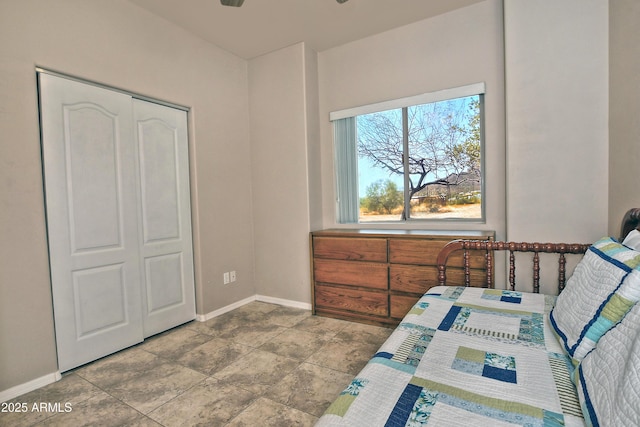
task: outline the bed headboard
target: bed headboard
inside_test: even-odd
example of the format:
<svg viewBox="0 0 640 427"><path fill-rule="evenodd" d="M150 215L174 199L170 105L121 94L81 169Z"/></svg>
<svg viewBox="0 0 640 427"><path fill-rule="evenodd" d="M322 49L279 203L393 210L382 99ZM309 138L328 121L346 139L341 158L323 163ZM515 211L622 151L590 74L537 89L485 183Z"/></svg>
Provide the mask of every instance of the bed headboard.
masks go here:
<svg viewBox="0 0 640 427"><path fill-rule="evenodd" d="M495 251L508 251L509 267L509 286L511 290L515 290L516 283L515 266L515 252L527 252L533 254L533 264L532 268L533 280L533 292L538 293L540 289L540 253L558 254L558 293L564 289L566 282L566 254L584 254L591 244L565 243L537 243L466 240L456 240L446 244L437 257L438 275L438 285L446 285L446 265L449 255L456 251L463 250L463 258L464 280L465 286L471 286L471 278L469 260L469 251L485 250L485 264L487 279L487 287L491 288L495 287L493 273ZM621 227L620 242L632 229L640 229L640 207L629 210L624 216Z"/></svg>
<svg viewBox="0 0 640 427"><path fill-rule="evenodd" d="M622 222L620 235L619 238L620 241L624 240L628 233L634 229L640 230L640 208L633 208L628 211L625 215Z"/></svg>

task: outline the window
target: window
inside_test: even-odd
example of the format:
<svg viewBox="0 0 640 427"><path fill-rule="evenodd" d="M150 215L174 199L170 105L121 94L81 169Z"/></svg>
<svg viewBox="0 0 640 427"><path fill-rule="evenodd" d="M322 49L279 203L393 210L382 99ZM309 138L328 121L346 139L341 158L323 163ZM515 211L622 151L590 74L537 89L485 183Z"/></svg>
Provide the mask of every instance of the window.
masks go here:
<svg viewBox="0 0 640 427"><path fill-rule="evenodd" d="M476 220L483 219L483 100L484 84L455 89L333 113L336 165L337 201L338 223L447 219Z"/></svg>

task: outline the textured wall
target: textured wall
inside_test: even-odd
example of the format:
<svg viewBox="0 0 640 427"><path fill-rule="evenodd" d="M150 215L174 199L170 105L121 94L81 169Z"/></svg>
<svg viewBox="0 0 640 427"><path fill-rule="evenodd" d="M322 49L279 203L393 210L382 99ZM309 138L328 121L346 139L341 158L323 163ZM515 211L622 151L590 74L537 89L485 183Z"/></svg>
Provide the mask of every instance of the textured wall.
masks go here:
<svg viewBox="0 0 640 427"><path fill-rule="evenodd" d="M253 248L251 219L250 176L246 162L249 156L247 65L245 61L209 44L125 1L99 0L88 2L81 0L40 1L36 0L1 1L0 4L0 197L0 392L57 371L45 224L35 67L39 66L190 107L190 144L194 240L198 313L204 314L255 294L253 279ZM222 287L222 272L237 269L239 279L235 287Z"/></svg>

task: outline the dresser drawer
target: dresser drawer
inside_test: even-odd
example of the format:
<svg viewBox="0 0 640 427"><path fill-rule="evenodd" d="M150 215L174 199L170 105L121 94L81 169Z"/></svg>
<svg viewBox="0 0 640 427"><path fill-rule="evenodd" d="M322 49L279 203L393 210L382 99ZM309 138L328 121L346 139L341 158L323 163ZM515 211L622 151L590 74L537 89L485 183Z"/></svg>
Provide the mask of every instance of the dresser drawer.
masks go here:
<svg viewBox="0 0 640 427"><path fill-rule="evenodd" d="M438 285L437 275L438 277L437 267L425 266L393 265L390 268L389 280L390 286L390 290L418 294L423 294L431 288ZM447 268L447 282L449 286L464 286L464 270L457 268ZM473 287L484 287L487 285L486 270L470 270L470 280Z"/></svg>
<svg viewBox="0 0 640 427"><path fill-rule="evenodd" d="M442 248L451 240L435 240L427 239L423 240L411 239L394 239L389 241L389 258L391 263L418 265L437 265L437 257ZM470 255L469 260L471 268L484 268L484 251L469 251ZM447 266L463 266L463 256L460 254L454 254L448 258Z"/></svg>
<svg viewBox="0 0 640 427"><path fill-rule="evenodd" d="M315 307L320 308L337 309L342 310L370 315L385 316L389 315L387 294L382 292L368 291L360 289L353 289L328 285L316 285L315 290Z"/></svg>
<svg viewBox="0 0 640 427"><path fill-rule="evenodd" d="M330 283L388 290L388 269L387 264L382 264L366 262L344 261L338 260L314 259L314 280L318 283Z"/></svg>
<svg viewBox="0 0 640 427"><path fill-rule="evenodd" d="M390 317L397 319L402 319L409 311L413 306L420 298L419 296L390 295Z"/></svg>
<svg viewBox="0 0 640 427"><path fill-rule="evenodd" d="M378 238L345 238L323 237L314 237L313 242L313 253L316 258L322 258L344 260L371 261L372 262L387 262L387 240Z"/></svg>
<svg viewBox="0 0 640 427"><path fill-rule="evenodd" d="M425 293L428 289L438 284L438 274L437 267L433 266L392 265L390 267L390 290L412 293L421 294Z"/></svg>

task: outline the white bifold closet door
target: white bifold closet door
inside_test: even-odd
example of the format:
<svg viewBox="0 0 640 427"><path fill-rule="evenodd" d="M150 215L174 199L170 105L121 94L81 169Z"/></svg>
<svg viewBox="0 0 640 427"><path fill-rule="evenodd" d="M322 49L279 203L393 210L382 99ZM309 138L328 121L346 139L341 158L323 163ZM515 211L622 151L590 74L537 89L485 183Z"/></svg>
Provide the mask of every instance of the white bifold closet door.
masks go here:
<svg viewBox="0 0 640 427"><path fill-rule="evenodd" d="M65 371L142 341L146 337L195 318L195 307L190 215L186 115L184 111L134 99L126 94L39 72L43 158L51 276L59 370Z"/></svg>
<svg viewBox="0 0 640 427"><path fill-rule="evenodd" d="M140 211L139 246L142 266L143 302L143 328L145 337L161 332L195 318L195 297L190 204L187 122L187 112L140 100L134 100L134 120L139 162L139 201Z"/></svg>

